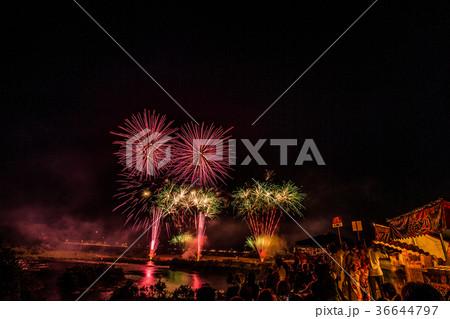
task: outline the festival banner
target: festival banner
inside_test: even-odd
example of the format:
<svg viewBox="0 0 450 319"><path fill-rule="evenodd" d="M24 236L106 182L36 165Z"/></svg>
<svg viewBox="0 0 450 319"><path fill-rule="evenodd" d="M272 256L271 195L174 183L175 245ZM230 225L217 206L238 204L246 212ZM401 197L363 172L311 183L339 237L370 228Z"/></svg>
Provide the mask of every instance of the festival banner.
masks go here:
<svg viewBox="0 0 450 319"><path fill-rule="evenodd" d="M447 222L450 222L450 203L443 200L438 200L404 215L388 220L391 231L391 235L393 239L412 237L428 234L438 233L448 228Z"/></svg>
<svg viewBox="0 0 450 319"><path fill-rule="evenodd" d="M377 241L389 242L390 240L390 228L387 226L377 224L373 224L375 232L375 237Z"/></svg>

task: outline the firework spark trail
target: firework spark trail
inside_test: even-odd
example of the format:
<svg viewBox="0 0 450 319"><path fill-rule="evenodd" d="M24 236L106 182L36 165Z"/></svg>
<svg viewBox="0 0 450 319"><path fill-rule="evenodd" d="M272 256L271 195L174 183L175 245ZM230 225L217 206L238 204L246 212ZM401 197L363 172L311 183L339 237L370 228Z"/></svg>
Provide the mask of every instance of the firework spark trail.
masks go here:
<svg viewBox="0 0 450 319"><path fill-rule="evenodd" d="M151 178L157 176L168 168L167 161L174 140L170 135L175 133L176 129L171 128L172 121L166 124L166 116L145 110L142 114L132 115L131 120L126 118L124 126L119 126L120 132L110 132L113 134L122 138L114 143L120 146L119 151L115 153L118 157L118 161L131 176L137 176L140 178Z"/></svg>
<svg viewBox="0 0 450 319"><path fill-rule="evenodd" d="M153 206L151 210L152 216L151 238L150 247L150 251L149 256L151 261L155 255L159 242L159 237L161 230L162 222L162 218L163 212L162 208Z"/></svg>
<svg viewBox="0 0 450 319"><path fill-rule="evenodd" d="M264 262L265 258L271 255L275 252L279 245L279 239L276 239L276 236L260 235L253 236L247 238L246 242L246 246L256 251L260 257L261 262Z"/></svg>
<svg viewBox="0 0 450 319"><path fill-rule="evenodd" d="M232 129L230 128L224 131L220 126L216 128L213 124L208 126L203 123L199 126L192 123L183 126L177 135L178 139L175 141L173 151L174 158L171 167L171 176L177 181L182 183L186 182L190 183L197 178L199 185L216 187L219 182L225 183L225 178L230 177L228 172L231 168L229 164L230 155L228 143L230 137L226 134Z"/></svg>
<svg viewBox="0 0 450 319"><path fill-rule="evenodd" d="M118 182L120 185L118 192L114 197L122 202L114 208L112 212L118 211L122 214L126 214L127 218L124 224L127 224L134 219L134 223L133 228L136 229L145 228L149 225L150 221L149 215L151 192L150 188L151 184L137 179L125 174L120 174Z"/></svg>
<svg viewBox="0 0 450 319"><path fill-rule="evenodd" d="M201 254L205 238L206 224L205 220L205 216L203 212L198 213L197 232L197 261L199 261L201 257Z"/></svg>
<svg viewBox="0 0 450 319"><path fill-rule="evenodd" d="M171 236L170 224L169 222L165 222L165 224L167 236L169 239Z"/></svg>
<svg viewBox="0 0 450 319"><path fill-rule="evenodd" d="M117 211L124 215L127 215L125 226L133 222L133 229L137 230L147 228L151 221L150 209L157 193L159 193L167 182L167 181L159 177L153 180L144 179L140 179L136 176L131 176L128 174L120 173L118 181L119 185L118 193L113 196L121 202L113 209L113 213Z"/></svg>
<svg viewBox="0 0 450 319"><path fill-rule="evenodd" d="M254 241L254 248L260 256L261 261L264 261L265 257L268 255L267 250L269 247L270 241L269 239L274 235L282 216L281 213L273 209L261 213L260 217L254 213L247 215L246 222L252 234Z"/></svg>
<svg viewBox="0 0 450 319"><path fill-rule="evenodd" d="M210 189L202 188L197 189L190 192L186 199L185 204L187 208L191 213L195 220L195 224L197 239L197 260L200 260L203 247L206 239L205 235L206 231L206 218L210 219L215 217L220 211L222 204L222 199L215 193Z"/></svg>
<svg viewBox="0 0 450 319"><path fill-rule="evenodd" d="M164 208L171 207L169 210L168 221L170 221L178 231L178 234L185 232L190 224L190 217L187 211L189 207L186 205L186 201L187 191L188 188L186 184L178 185L173 182L168 182L159 192L156 197L156 201L157 205Z"/></svg>

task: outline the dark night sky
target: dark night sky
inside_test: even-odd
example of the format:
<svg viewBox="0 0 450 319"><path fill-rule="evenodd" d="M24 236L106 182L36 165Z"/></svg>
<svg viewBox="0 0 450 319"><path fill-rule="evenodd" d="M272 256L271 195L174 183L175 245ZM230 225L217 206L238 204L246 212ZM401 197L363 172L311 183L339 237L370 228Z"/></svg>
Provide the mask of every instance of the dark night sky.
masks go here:
<svg viewBox="0 0 450 319"><path fill-rule="evenodd" d="M236 139L281 138L314 139L327 165L322 167L310 162L300 167L292 165L301 147L290 148L290 166L279 167L277 149L266 145L262 153L280 180L292 179L309 193L305 226L313 235L330 230L330 216L344 216L344 234L351 235L350 220L362 219L364 228L370 229L370 222L383 223L386 218L396 216L441 197L450 199L449 104L450 62L448 1L379 1L255 126L251 124L373 1L302 1L242 6L241 1L198 5L162 2L80 2L91 15L199 121L235 128L231 132ZM120 171L115 158L112 132L132 114L149 109L165 114L179 126L190 119L71 1L58 1L51 5L35 2L11 2L3 5L2 114L1 118L2 138L1 205L3 237L14 240L22 233L47 227L53 232L69 228L74 231L88 225L113 234L130 233L122 228L123 216L113 214L116 173ZM211 224L208 232L212 242L219 246L238 245L246 235L246 226L229 218ZM264 168L253 165L235 168L230 188L252 177L261 178ZM289 241L306 237L297 227L285 223L282 228ZM248 155L238 148L238 162Z"/></svg>

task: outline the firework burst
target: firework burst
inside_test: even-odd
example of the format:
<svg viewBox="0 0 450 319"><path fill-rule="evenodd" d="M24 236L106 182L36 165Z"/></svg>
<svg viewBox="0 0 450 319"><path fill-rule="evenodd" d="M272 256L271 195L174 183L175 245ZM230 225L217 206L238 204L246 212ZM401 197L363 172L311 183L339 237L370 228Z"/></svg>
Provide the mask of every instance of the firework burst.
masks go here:
<svg viewBox="0 0 450 319"><path fill-rule="evenodd" d="M261 236L251 237L247 237L246 242L246 246L256 251L260 257L261 262L262 261L266 258L269 251L272 247L273 243L273 238L270 236L259 235Z"/></svg>
<svg viewBox="0 0 450 319"><path fill-rule="evenodd" d="M184 250L195 241L195 239L193 235L188 232L186 232L177 235L173 237L172 238L169 242L171 244L179 247L180 249Z"/></svg>
<svg viewBox="0 0 450 319"><path fill-rule="evenodd" d="M137 230L142 229L146 229L151 226L152 217L150 213L150 209L163 185L168 182L160 178L152 181L145 179L138 179L137 177L124 174L119 174L119 180L117 181L120 185L117 193L114 197L118 199L121 202L114 208L113 212L119 212L124 215L127 215L125 225L132 223L133 229Z"/></svg>
<svg viewBox="0 0 450 319"><path fill-rule="evenodd" d="M282 249L286 249L287 247L286 242L280 238L276 236L259 235L255 237L251 236L246 238L246 246L256 251L260 258L261 262L265 261L265 258L274 256L278 252Z"/></svg>
<svg viewBox="0 0 450 319"><path fill-rule="evenodd" d="M132 176L149 179L157 176L168 167L173 139L170 135L175 133L177 130L170 127L173 122L166 123L166 117L146 110L142 114L132 115L131 119L127 119L124 126L118 128L122 131L117 133L111 132L113 134L122 138L114 143L119 145L121 149L116 153L119 164L123 165L125 170Z"/></svg>
<svg viewBox="0 0 450 319"><path fill-rule="evenodd" d="M301 191L301 189L291 182L286 182L281 185L265 181L256 183L248 187L241 188L234 192L234 200L233 204L238 213L246 222L250 230L255 248L258 252L262 261L267 255L268 244L272 241L268 240L273 237L283 214L277 203L287 211L295 215L302 216L301 211L304 207L302 203L307 195Z"/></svg>
<svg viewBox="0 0 450 319"><path fill-rule="evenodd" d="M226 178L231 176L227 173L230 169L229 161L230 155L228 143L230 136L226 136L231 129L224 130L220 127L216 128L213 124L208 126L203 123L199 126L192 123L183 126L177 136L178 138L174 145L173 159L171 167L171 174L176 181L184 183L193 183L197 180L197 184L204 186L211 186L216 187L219 182L224 183Z"/></svg>
<svg viewBox="0 0 450 319"><path fill-rule="evenodd" d="M118 199L121 203L112 210L115 212L117 211L127 216L125 224L126 225L133 221L133 228L136 230L143 228L147 228L150 224L150 215L148 214L151 204L152 191L150 190L151 184L150 182L142 181L125 174L120 174L118 182L120 185L117 193L114 197Z"/></svg>
<svg viewBox="0 0 450 319"><path fill-rule="evenodd" d="M178 185L170 181L158 195L157 201L160 206L165 207L168 212L167 218L170 218L180 234L187 231L192 231L196 233L197 259L200 258L202 249L206 239L205 234L207 220L216 217L219 213L222 206L222 199L219 195L211 189L207 189L202 187L197 187L193 189L187 184Z"/></svg>
<svg viewBox="0 0 450 319"><path fill-rule="evenodd" d="M178 231L179 234L187 230L187 228L192 222L190 214L187 213L186 197L188 194L189 189L189 185L179 185L173 182L169 181L162 188L158 193L155 200L156 204L167 212L167 221L171 223Z"/></svg>
<svg viewBox="0 0 450 319"><path fill-rule="evenodd" d="M117 194L114 196L122 202L113 210L127 215L125 225L132 224L133 230L149 230L150 240L150 253L149 251L150 261L155 256L159 242L159 237L164 220L167 225L170 221L166 219L166 213L163 208L157 205L157 196L169 181L158 178L152 181L145 179L139 179L135 176L120 174L119 184L121 185Z"/></svg>

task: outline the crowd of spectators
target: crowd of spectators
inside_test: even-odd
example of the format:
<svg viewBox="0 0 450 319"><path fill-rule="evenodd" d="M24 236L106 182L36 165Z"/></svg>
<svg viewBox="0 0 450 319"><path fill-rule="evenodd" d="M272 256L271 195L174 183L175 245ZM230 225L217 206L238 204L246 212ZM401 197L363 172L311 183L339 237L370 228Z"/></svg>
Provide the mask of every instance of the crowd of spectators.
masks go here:
<svg viewBox="0 0 450 319"><path fill-rule="evenodd" d="M399 292L391 282L384 282L383 270L380 263L380 259L389 257L377 244L367 248L363 243L339 245L332 244L328 245L326 251L322 254L312 256L308 254L298 253L293 263L289 264L280 258L276 259L273 267L268 269L258 282L254 272L229 274L227 279L228 287L224 299L232 301L326 301L336 301L345 300L356 301L373 300L392 301L405 300L409 301L418 300L444 300L441 294L434 288L428 284L411 282L404 285ZM198 290L196 296L196 300L214 300L214 290L206 285Z"/></svg>

